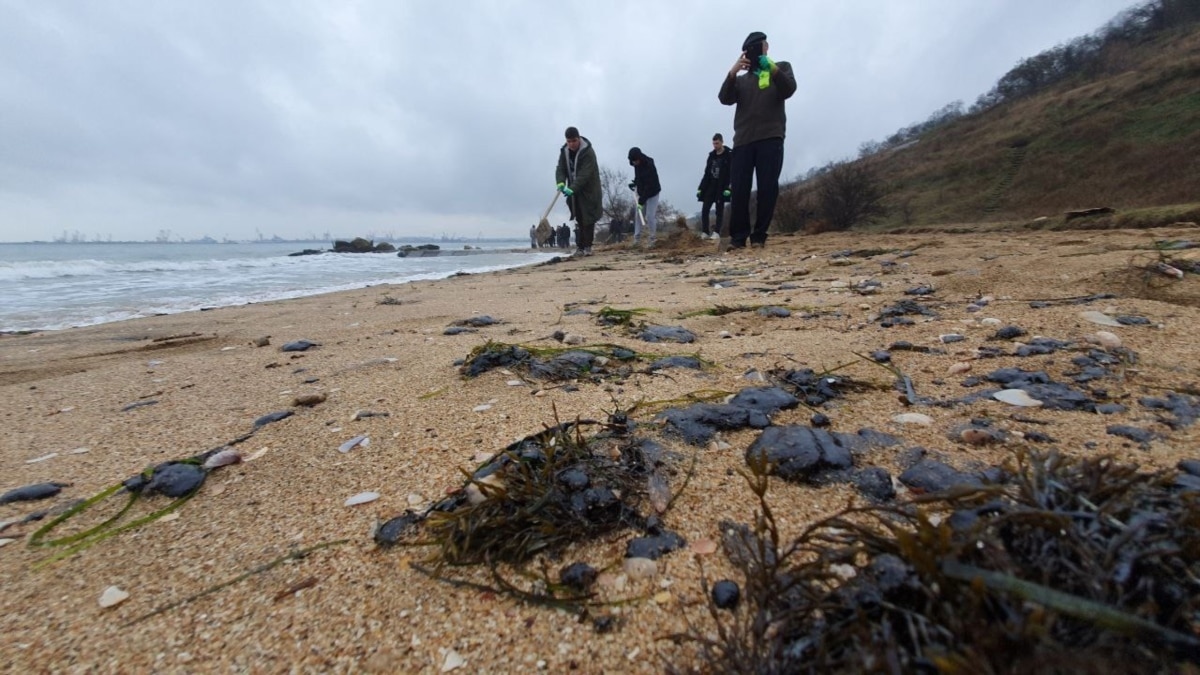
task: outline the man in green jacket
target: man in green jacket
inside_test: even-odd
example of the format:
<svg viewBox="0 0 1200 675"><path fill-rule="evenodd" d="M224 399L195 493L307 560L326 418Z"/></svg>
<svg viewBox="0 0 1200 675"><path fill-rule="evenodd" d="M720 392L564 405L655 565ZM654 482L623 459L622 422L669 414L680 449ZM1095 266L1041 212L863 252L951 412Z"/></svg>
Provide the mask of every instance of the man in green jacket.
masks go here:
<svg viewBox="0 0 1200 675"><path fill-rule="evenodd" d="M602 192L597 158L590 141L580 135L576 127L570 126L565 131L566 141L560 150L556 174L557 188L566 198L572 218L577 224L575 256L592 255L595 224L602 216Z"/></svg>
<svg viewBox="0 0 1200 675"><path fill-rule="evenodd" d="M731 216L728 242L722 239L720 247L745 248L748 239L753 246L764 246L779 192L779 179L783 164L786 123L785 101L793 95L797 87L792 67L787 61L776 62L768 57L768 44L764 33L754 32L747 37L742 46L742 53L724 79L718 97L723 105L735 105L733 150L731 160ZM756 176L758 189L756 219L751 231L749 209L752 181Z"/></svg>

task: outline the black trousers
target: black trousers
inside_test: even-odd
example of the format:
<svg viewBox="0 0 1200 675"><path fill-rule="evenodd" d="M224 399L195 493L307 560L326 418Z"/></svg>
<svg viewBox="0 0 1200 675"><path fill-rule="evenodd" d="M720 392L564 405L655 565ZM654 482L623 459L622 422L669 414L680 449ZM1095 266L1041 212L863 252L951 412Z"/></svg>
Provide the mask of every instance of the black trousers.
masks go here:
<svg viewBox="0 0 1200 675"><path fill-rule="evenodd" d="M594 241L594 235L595 223L583 223L576 211L576 197L573 195L567 198L568 206L572 219L576 220L577 225L576 234L576 245L578 249L592 248Z"/></svg>
<svg viewBox="0 0 1200 675"><path fill-rule="evenodd" d="M715 232L719 233L724 221L724 200L719 195L715 201L704 200L702 204L701 219L702 232L706 235ZM715 205L716 224L715 228L710 229L709 216L710 207Z"/></svg>
<svg viewBox="0 0 1200 675"><path fill-rule="evenodd" d="M779 194L779 178L782 170L784 153L784 138L770 138L734 147L731 159L731 202L730 243L732 247L745 247L748 238L753 243L765 243L769 227ZM752 230L750 220L750 201L752 181L755 177L757 181L758 196L755 221Z"/></svg>

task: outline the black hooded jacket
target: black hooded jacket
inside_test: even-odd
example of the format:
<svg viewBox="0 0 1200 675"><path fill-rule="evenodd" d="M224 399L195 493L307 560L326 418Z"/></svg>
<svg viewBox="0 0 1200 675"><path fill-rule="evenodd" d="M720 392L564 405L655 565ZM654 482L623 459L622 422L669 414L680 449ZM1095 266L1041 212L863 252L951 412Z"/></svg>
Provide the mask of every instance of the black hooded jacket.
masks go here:
<svg viewBox="0 0 1200 675"><path fill-rule="evenodd" d="M730 188L731 179L730 164L732 153L732 148L726 146L720 155L714 150L709 153L704 174L698 188L699 192L699 200L705 202L715 202L719 200L724 200L722 193Z"/></svg>
<svg viewBox="0 0 1200 675"><path fill-rule="evenodd" d="M641 162L634 166L634 179L639 204L644 204L650 199L661 193L661 185L653 158L641 152L638 158Z"/></svg>

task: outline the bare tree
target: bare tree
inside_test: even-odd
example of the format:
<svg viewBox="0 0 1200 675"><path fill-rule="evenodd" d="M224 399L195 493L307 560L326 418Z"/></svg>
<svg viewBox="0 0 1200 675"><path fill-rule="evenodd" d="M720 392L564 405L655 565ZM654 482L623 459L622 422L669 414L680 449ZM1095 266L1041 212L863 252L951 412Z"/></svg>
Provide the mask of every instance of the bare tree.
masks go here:
<svg viewBox="0 0 1200 675"><path fill-rule="evenodd" d="M874 170L863 162L847 162L830 165L829 170L822 175L817 185L817 203L821 215L833 230L847 230L855 225L869 223L877 217L887 214L883 201L886 191Z"/></svg>
<svg viewBox="0 0 1200 675"><path fill-rule="evenodd" d="M634 202L633 192L627 186L631 179L625 172L607 167L601 167L600 172L603 202L603 213L610 221L615 219L626 220L633 209Z"/></svg>

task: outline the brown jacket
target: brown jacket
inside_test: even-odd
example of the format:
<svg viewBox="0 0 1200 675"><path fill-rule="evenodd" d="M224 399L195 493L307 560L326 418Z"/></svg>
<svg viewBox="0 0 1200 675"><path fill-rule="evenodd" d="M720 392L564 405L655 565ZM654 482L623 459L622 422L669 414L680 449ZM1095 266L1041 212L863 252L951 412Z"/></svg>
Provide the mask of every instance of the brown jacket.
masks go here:
<svg viewBox="0 0 1200 675"><path fill-rule="evenodd" d="M797 86L792 67L787 61L776 62L778 69L771 77L771 84L765 89L759 89L758 78L751 72L744 72L735 76L727 75L721 86L718 98L723 105L736 105L733 146L737 147L769 138L784 138L786 130L785 101L795 93Z"/></svg>

